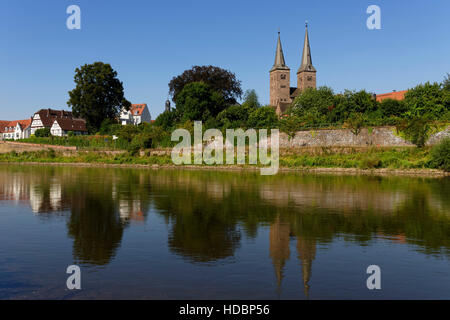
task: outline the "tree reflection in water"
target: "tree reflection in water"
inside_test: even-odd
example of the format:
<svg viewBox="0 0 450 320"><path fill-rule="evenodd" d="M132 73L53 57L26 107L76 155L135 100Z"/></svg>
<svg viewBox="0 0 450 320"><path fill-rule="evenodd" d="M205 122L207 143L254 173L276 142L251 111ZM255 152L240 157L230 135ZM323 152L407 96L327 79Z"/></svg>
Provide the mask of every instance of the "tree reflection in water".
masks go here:
<svg viewBox="0 0 450 320"><path fill-rule="evenodd" d="M169 226L168 247L174 253L194 263L230 262L243 238L256 238L260 230L269 228L269 252L279 289L281 288L286 262L291 258L290 241L296 241L296 253L302 272L302 283L308 296L317 245L330 243L337 238L363 245L379 237L412 245L420 253L450 256L450 178L431 178L343 176L288 174L266 177L248 173L159 170L29 167L1 166L0 200L28 201L35 214L48 217L50 213L67 213L68 234L73 240L73 256L77 262L106 266L114 258L130 223L144 223L150 213L163 217Z"/></svg>

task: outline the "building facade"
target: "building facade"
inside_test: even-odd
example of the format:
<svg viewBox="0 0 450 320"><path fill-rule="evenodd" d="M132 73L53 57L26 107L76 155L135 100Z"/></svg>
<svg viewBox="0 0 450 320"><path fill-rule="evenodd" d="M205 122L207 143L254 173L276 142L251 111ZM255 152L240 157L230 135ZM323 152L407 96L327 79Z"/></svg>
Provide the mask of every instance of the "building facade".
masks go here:
<svg viewBox="0 0 450 320"><path fill-rule="evenodd" d="M129 124L134 125L138 125L142 123L150 123L151 121L151 115L148 108L147 104L132 104L130 110L122 110L121 114L120 115L120 123L123 125L127 125Z"/></svg>
<svg viewBox="0 0 450 320"><path fill-rule="evenodd" d="M306 25L304 45L303 50L301 64L297 72L297 87L290 87L290 68L286 65L280 37L280 33L278 33L278 40L277 44L274 64L270 71L270 105L274 107L278 115L281 116L289 107L293 101L300 93L308 88L316 88L316 70L312 63L312 59L308 31L308 26Z"/></svg>
<svg viewBox="0 0 450 320"><path fill-rule="evenodd" d="M71 132L75 135L82 135L87 134L86 122L82 119L58 119L57 117L54 121L50 130L52 136L56 136L63 137L68 136L69 132Z"/></svg>
<svg viewBox="0 0 450 320"><path fill-rule="evenodd" d="M31 135L31 118L26 120L8 121L0 121L0 140L17 140L29 138Z"/></svg>
<svg viewBox="0 0 450 320"><path fill-rule="evenodd" d="M72 112L68 111L61 110L45 109L41 109L33 115L30 127L31 127L30 132L31 136L35 134L37 130L46 128L50 129L51 134L57 136L66 136L68 132L72 132L75 134L87 134L86 123L85 119L74 118Z"/></svg>

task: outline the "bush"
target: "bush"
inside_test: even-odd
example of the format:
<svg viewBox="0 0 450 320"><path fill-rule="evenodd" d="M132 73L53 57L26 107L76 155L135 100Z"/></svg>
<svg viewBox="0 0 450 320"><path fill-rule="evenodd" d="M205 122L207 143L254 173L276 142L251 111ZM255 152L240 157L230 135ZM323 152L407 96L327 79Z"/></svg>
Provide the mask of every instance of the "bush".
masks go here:
<svg viewBox="0 0 450 320"><path fill-rule="evenodd" d="M347 125L351 130L352 133L357 136L361 131L366 121L364 115L361 113L356 112L351 114L347 121Z"/></svg>
<svg viewBox="0 0 450 320"><path fill-rule="evenodd" d="M266 106L256 109L251 113L250 113L248 121L248 127L255 129L270 129L278 127L278 117L276 114L274 109L270 106Z"/></svg>
<svg viewBox="0 0 450 320"><path fill-rule="evenodd" d="M51 132L49 128L41 128L43 129L39 129L35 131L35 136L38 137L49 137L51 136Z"/></svg>
<svg viewBox="0 0 450 320"><path fill-rule="evenodd" d="M450 138L445 138L445 139L441 141L438 145L434 146L431 151L431 166L434 168L441 169L448 172L450 171Z"/></svg>
<svg viewBox="0 0 450 320"><path fill-rule="evenodd" d="M369 158L364 158L360 163L359 167L362 169L373 169L382 167L382 162L378 157L372 156L367 157Z"/></svg>
<svg viewBox="0 0 450 320"><path fill-rule="evenodd" d="M409 119L403 124L403 128L399 129L405 134L406 139L420 148L425 146L425 144L429 137L431 133L433 128L433 124L429 120L424 117L414 117Z"/></svg>

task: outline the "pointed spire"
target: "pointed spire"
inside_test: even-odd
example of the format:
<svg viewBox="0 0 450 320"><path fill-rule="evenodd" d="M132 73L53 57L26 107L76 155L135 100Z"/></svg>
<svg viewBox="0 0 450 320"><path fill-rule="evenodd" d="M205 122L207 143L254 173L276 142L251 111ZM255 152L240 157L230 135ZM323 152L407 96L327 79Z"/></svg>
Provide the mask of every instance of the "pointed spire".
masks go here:
<svg viewBox="0 0 450 320"><path fill-rule="evenodd" d="M286 65L282 48L280 36L280 31L278 31L278 40L276 50L275 61L271 71L279 69L285 70L289 69Z"/></svg>
<svg viewBox="0 0 450 320"><path fill-rule="evenodd" d="M300 68L299 68L297 73L304 72L302 71L306 71L317 72L312 63L312 60L310 46L308 32L308 23L306 20L305 27L306 31L305 32L305 37L303 50L302 61Z"/></svg>

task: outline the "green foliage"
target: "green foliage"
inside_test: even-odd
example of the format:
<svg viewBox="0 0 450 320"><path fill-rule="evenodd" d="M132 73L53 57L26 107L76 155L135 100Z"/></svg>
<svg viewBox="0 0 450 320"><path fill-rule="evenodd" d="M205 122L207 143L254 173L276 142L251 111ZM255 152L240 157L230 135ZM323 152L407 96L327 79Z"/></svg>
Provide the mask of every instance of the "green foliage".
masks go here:
<svg viewBox="0 0 450 320"><path fill-rule="evenodd" d="M398 117L402 116L407 110L407 109L406 105L404 101L402 101L391 99L385 99L379 104L379 108L382 114L382 117L388 118L393 116Z"/></svg>
<svg viewBox="0 0 450 320"><path fill-rule="evenodd" d="M129 109L130 103L125 99L123 85L117 77L117 72L112 69L111 65L100 62L96 62L92 64L87 64L75 70L75 75L74 79L76 86L69 94L70 98L68 104L72 109L74 116L85 119L89 132L97 132L105 119L116 119L122 108Z"/></svg>
<svg viewBox="0 0 450 320"><path fill-rule="evenodd" d="M281 131L286 133L290 139L294 138L297 131L301 130L302 129L302 125L301 118L293 114L294 115L287 116L279 120L280 129Z"/></svg>
<svg viewBox="0 0 450 320"><path fill-rule="evenodd" d="M138 134L139 132L139 128L136 126L132 125L128 124L130 125L125 125L120 128L117 132L117 136L121 139L130 142L133 140L134 136Z"/></svg>
<svg viewBox="0 0 450 320"><path fill-rule="evenodd" d="M328 114L330 109L334 104L334 93L332 89L324 86L317 89L309 88L300 94L294 101L292 105L293 106L291 112L296 115L300 117L304 116L305 113L316 114L320 119L320 116Z"/></svg>
<svg viewBox="0 0 450 320"><path fill-rule="evenodd" d="M360 130L364 127L366 119L365 118L363 114L358 112L353 112L349 117L347 121L347 124L353 134L357 136L362 131Z"/></svg>
<svg viewBox="0 0 450 320"><path fill-rule="evenodd" d="M432 84L428 82L424 84L421 84L410 90L405 94L405 100L404 100L407 110L405 113L406 117L415 118L427 116L433 119L440 119L442 115L450 110L450 92L446 90L443 90L441 84L435 83Z"/></svg>
<svg viewBox="0 0 450 320"><path fill-rule="evenodd" d="M196 121L207 121L210 117L214 117L227 107L224 99L220 92L214 90L207 84L200 82L194 82L186 85L177 96L176 112L179 113L181 121L183 122L187 120Z"/></svg>
<svg viewBox="0 0 450 320"><path fill-rule="evenodd" d="M39 129L35 131L35 137L39 138L44 137L49 137L51 136L51 132L49 128L41 128L43 129Z"/></svg>
<svg viewBox="0 0 450 320"><path fill-rule="evenodd" d="M168 130L174 126L178 120L178 113L174 111L166 111L162 113L155 119L154 126L162 127L164 130Z"/></svg>
<svg viewBox="0 0 450 320"><path fill-rule="evenodd" d="M114 135L120 130L122 126L118 123L116 119L105 119L102 123L98 132L99 135Z"/></svg>
<svg viewBox="0 0 450 320"><path fill-rule="evenodd" d="M270 106L265 106L260 108L259 108L250 113L248 121L248 127L255 129L267 129L276 128L278 125L278 117L275 112L274 108Z"/></svg>
<svg viewBox="0 0 450 320"><path fill-rule="evenodd" d="M179 101L179 95L187 84L197 82L202 82L210 87L214 91L218 92L223 97L224 101L227 105L237 104L237 98L240 98L242 94L241 83L232 72L221 68L209 65L210 66L195 66L190 69L185 71L180 75L172 79L169 84L169 92L172 96L174 102L178 105Z"/></svg>
<svg viewBox="0 0 450 320"><path fill-rule="evenodd" d="M430 120L425 117L416 117L418 116L408 119L404 120L403 124L400 127L400 132L402 132L406 138L406 139L420 148L424 147L426 142L431 134L433 129L435 126Z"/></svg>
<svg viewBox="0 0 450 320"><path fill-rule="evenodd" d="M233 105L222 111L217 117L218 122L220 127L225 129L229 128L231 129L242 128L246 128L248 120L250 113L256 109L244 103L243 105Z"/></svg>
<svg viewBox="0 0 450 320"><path fill-rule="evenodd" d="M432 148L431 153L431 160L430 162L433 168L441 169L445 171L450 172L450 138L446 137L448 138L443 139L440 143Z"/></svg>
<svg viewBox="0 0 450 320"><path fill-rule="evenodd" d="M244 104L252 108L257 108L261 107L261 104L259 103L258 96L255 90L253 89L249 90L247 90L244 95Z"/></svg>
<svg viewBox="0 0 450 320"><path fill-rule="evenodd" d="M450 75L448 72L446 76L446 77L443 82L442 85L443 90L450 92Z"/></svg>

